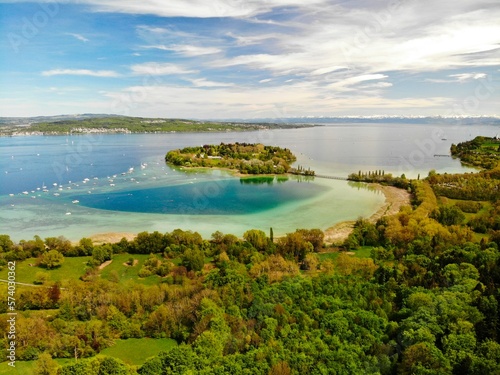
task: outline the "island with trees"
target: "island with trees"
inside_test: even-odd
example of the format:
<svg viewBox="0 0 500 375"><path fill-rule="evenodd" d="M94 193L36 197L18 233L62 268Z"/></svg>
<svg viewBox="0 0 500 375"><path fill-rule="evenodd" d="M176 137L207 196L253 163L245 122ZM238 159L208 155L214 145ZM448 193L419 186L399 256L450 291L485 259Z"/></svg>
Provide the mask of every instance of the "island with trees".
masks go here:
<svg viewBox="0 0 500 375"><path fill-rule="evenodd" d="M222 168L236 171L242 174L282 174L289 173L310 176L314 176L314 171L304 169L300 167L292 169L291 165L296 159L295 155L288 149L275 146L267 146L262 144L242 143L228 143L222 143L219 145L207 145L191 147L169 151L165 157L166 162L172 165L177 166L197 168Z"/></svg>
<svg viewBox="0 0 500 375"><path fill-rule="evenodd" d="M16 242L7 235L0 235L0 279L7 280L10 261L16 264L16 368L11 371L6 362L0 364L0 374L171 374L240 374L273 375L310 374L368 374L387 375L434 374L447 375L462 374L479 375L500 373L500 200L491 187L500 180L497 164L480 173L455 175L431 173L426 178L407 181L412 200L395 215L381 217L374 223L362 218L357 220L347 239L328 245L321 230L308 227L276 237L272 229L250 229L241 236L216 231L208 239L195 232L178 229L168 232L143 232L115 243L96 242L87 237L73 244L63 237L35 238ZM1 346L8 348L8 306L6 301L0 305ZM1 295L8 296L8 283L0 283Z"/></svg>

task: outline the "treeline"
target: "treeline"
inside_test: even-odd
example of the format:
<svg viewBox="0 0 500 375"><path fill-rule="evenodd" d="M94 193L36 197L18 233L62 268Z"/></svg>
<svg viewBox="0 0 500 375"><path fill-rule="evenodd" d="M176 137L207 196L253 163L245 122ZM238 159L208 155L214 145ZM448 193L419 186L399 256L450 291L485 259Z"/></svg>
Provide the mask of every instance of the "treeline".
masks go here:
<svg viewBox="0 0 500 375"><path fill-rule="evenodd" d="M472 140L456 144L452 144L451 151L452 156L459 157L462 162L481 168L489 170L497 167L500 161L500 140L497 138L479 136Z"/></svg>
<svg viewBox="0 0 500 375"><path fill-rule="evenodd" d="M400 177L393 177L393 175L389 173L387 175L384 170L379 170L364 172L360 170L358 173L351 173L347 179L351 181L373 183L378 183L383 185L394 186L399 188L406 189L410 187L410 182L403 173Z"/></svg>
<svg viewBox="0 0 500 375"><path fill-rule="evenodd" d="M236 143L232 144L220 143L220 145L206 145L198 147L189 147L179 150L173 150L168 152L165 158L166 162L177 166L194 167L208 167L227 168L237 170L241 173L246 174L283 174L288 172L290 168L290 164L297 159L289 149L275 146L265 146L261 144Z"/></svg>
<svg viewBox="0 0 500 375"><path fill-rule="evenodd" d="M495 169L478 173L450 174L438 174L431 170L427 179L437 195L444 196L448 198L465 200L480 201L494 201L500 199L500 166Z"/></svg>

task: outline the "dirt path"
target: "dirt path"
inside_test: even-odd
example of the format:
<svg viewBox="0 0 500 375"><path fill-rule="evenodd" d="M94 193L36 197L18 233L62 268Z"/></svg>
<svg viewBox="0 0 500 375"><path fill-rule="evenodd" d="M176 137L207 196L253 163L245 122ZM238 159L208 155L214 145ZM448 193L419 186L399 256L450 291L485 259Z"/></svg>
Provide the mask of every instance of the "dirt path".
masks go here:
<svg viewBox="0 0 500 375"><path fill-rule="evenodd" d="M101 270L108 266L108 265L112 263L112 260L107 260L109 261L106 261L99 266L98 269Z"/></svg>
<svg viewBox="0 0 500 375"><path fill-rule="evenodd" d="M384 216L392 215L398 213L401 207L406 205L410 205L410 194L405 190L390 186L385 186L377 184L370 184L371 186L380 191L385 195L385 201L382 207L381 207L371 216L367 219L372 223L374 223L379 219ZM338 243L344 241L352 231L355 221L345 221L336 224L325 231L325 242L330 243Z"/></svg>

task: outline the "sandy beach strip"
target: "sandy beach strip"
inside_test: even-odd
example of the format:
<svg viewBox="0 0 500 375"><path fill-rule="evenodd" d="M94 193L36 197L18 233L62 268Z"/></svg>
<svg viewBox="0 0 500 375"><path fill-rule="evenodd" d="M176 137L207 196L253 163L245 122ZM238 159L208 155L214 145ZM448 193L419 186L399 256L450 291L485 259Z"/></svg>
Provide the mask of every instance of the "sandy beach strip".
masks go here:
<svg viewBox="0 0 500 375"><path fill-rule="evenodd" d="M391 186L386 186L378 184L368 184L383 193L385 197L385 203L372 215L368 219L371 223L375 223L379 219L384 216L389 216L398 213L401 207L406 205L410 205L410 194L408 191ZM344 241L349 235L352 232L355 221L343 221L325 230L325 243L338 244Z"/></svg>

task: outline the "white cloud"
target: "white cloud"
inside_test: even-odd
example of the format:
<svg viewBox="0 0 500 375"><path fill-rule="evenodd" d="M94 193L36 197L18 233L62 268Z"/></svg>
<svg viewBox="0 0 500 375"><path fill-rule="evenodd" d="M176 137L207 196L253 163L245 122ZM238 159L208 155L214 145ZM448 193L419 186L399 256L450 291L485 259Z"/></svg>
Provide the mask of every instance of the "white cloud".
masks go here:
<svg viewBox="0 0 500 375"><path fill-rule="evenodd" d="M107 70L99 70L77 69L52 69L54 70L43 71L42 74L44 76L67 75L91 76L98 77L119 77L119 74L113 71Z"/></svg>
<svg viewBox="0 0 500 375"><path fill-rule="evenodd" d="M221 52L221 49L214 47L203 47L192 45L151 45L149 46L145 46L142 48L152 49L156 49L168 51L172 51L188 57L198 56L218 53Z"/></svg>
<svg viewBox="0 0 500 375"><path fill-rule="evenodd" d="M80 34L72 33L67 33L67 35L73 36L75 38L85 43L90 41L88 40L90 39L88 39Z"/></svg>
<svg viewBox="0 0 500 375"><path fill-rule="evenodd" d="M201 79L194 79L188 80L196 87L225 87L234 86L234 84L232 83L210 81L203 78L199 78Z"/></svg>
<svg viewBox="0 0 500 375"><path fill-rule="evenodd" d="M245 18L254 16L271 11L274 7L302 7L306 8L323 4L327 4L328 0L309 0L306 2L299 0L256 0L252 1L240 0L213 0L209 1L203 0L170 0L166 2L159 0L143 0L139 2L135 0L82 0L81 3L90 4L94 11L127 13L132 14L149 14L164 17L196 17L200 18L221 17L241 17ZM72 2L72 0L61 0L61 2Z"/></svg>
<svg viewBox="0 0 500 375"><path fill-rule="evenodd" d="M329 88L338 90L339 91L343 91L356 90L352 87L358 84L366 81L379 80L387 78L389 76L382 74L366 74L362 75L354 76L349 77L337 82L328 85Z"/></svg>
<svg viewBox="0 0 500 375"><path fill-rule="evenodd" d="M483 79L487 77L487 73L461 73L457 74L454 74L446 76L450 78L446 79L428 79L424 80L427 82L436 83L463 83L473 81L479 79Z"/></svg>
<svg viewBox="0 0 500 375"><path fill-rule="evenodd" d="M131 66L132 73L136 75L172 75L193 74L199 72L196 70L190 70L178 65L169 63L165 63L149 62L150 63L137 64Z"/></svg>
<svg viewBox="0 0 500 375"><path fill-rule="evenodd" d="M260 83L266 83L272 81L271 79L263 79L258 82Z"/></svg>
<svg viewBox="0 0 500 375"><path fill-rule="evenodd" d="M346 66L333 66L331 67L321 68L313 70L311 73L311 75L315 76L317 75L321 75L333 72L340 70L348 69L348 67Z"/></svg>
<svg viewBox="0 0 500 375"><path fill-rule="evenodd" d="M456 74L450 75L448 76L455 79L459 82L464 82L473 80L482 79L486 77L487 75L484 73L464 73L460 74Z"/></svg>

